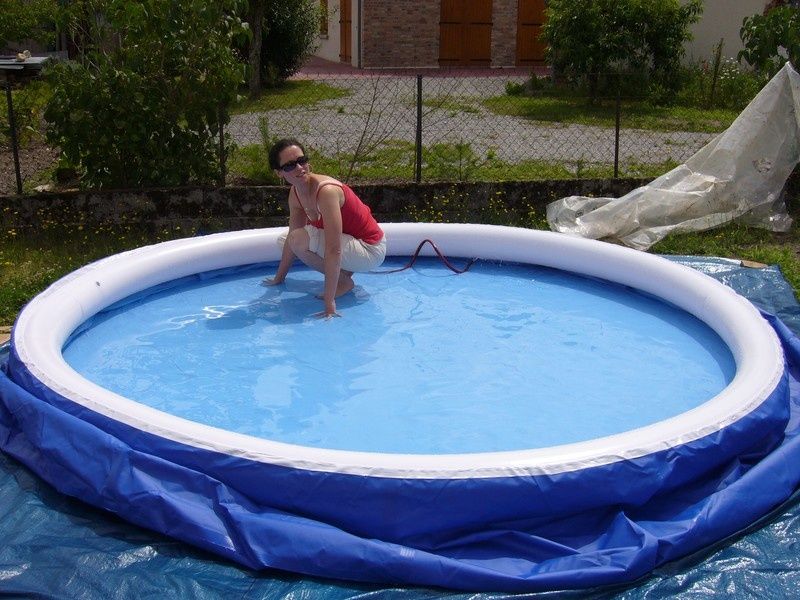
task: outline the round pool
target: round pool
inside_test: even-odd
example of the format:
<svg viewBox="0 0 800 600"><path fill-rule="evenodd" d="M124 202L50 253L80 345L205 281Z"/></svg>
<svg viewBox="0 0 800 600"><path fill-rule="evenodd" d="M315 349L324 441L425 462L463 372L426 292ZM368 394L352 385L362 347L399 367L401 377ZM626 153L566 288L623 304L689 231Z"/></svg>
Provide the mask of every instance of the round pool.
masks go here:
<svg viewBox="0 0 800 600"><path fill-rule="evenodd" d="M78 270L30 301L14 326L9 378L39 401L35 408L60 423L38 431L41 467L65 491L140 523L255 567L274 567L331 577L440 585L468 589L542 590L555 585L574 587L631 580L658 564L732 533L716 522L713 527L686 525L686 512L718 488L719 475L742 456L767 455L781 437L789 415L783 348L774 331L749 302L707 276L660 258L613 245L546 232L482 225L386 224L389 256L408 257L423 239L432 239L446 256L486 259L466 275L451 275L425 261L409 273L361 275L356 292L339 302L344 319L312 320L317 275L297 269L281 290L258 285L278 256L278 228L229 233L165 243L117 255ZM655 540L668 540L676 548L667 552Z"/></svg>
<svg viewBox="0 0 800 600"><path fill-rule="evenodd" d="M391 257L379 272L359 275L359 287L337 303L345 319L317 320L321 276L297 266L284 286L262 287L261 281L275 272L276 264L226 269L185 278L147 290L99 312L72 335L62 351L67 364L86 379L135 402L192 421L259 438L301 446L375 453L459 454L525 450L563 445L630 431L692 410L722 391L732 381L736 368L728 347L712 329L687 312L631 288L546 267L479 261L466 274L456 275L436 258L418 259L412 269L396 272L408 259Z"/></svg>

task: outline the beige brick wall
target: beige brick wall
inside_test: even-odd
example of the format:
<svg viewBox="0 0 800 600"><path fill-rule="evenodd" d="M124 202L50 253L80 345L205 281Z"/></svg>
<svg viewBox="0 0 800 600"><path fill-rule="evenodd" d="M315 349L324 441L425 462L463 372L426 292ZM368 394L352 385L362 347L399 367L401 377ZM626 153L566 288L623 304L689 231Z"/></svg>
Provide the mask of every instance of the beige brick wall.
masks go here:
<svg viewBox="0 0 800 600"><path fill-rule="evenodd" d="M437 67L438 63L440 4L440 0L363 0L363 21L364 25L362 42L363 54L363 67Z"/></svg>

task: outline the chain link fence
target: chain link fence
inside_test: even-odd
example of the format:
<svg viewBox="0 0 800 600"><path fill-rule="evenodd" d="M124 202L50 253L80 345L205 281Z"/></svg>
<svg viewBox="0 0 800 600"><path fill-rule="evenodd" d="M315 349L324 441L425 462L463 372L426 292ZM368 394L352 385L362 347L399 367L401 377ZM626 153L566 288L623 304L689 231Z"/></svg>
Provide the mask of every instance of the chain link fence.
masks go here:
<svg viewBox="0 0 800 600"><path fill-rule="evenodd" d="M644 99L608 87L590 103L587 95L554 96L532 88L537 79L516 73L485 76L435 71L425 75L412 74L360 73L356 75L317 75L291 80L285 86L232 109L224 134L231 151L221 153L227 184L278 183L267 164L267 147L278 137L295 137L305 144L316 169L352 183L448 182L615 177L655 177L683 162L717 135L706 126L703 131L651 117L643 121L639 113ZM0 115L0 194L31 193L52 174L58 150L45 146L41 135L29 135L19 144L16 158L12 151L10 90Z"/></svg>
<svg viewBox="0 0 800 600"><path fill-rule="evenodd" d="M513 180L574 177L655 176L686 160L714 137L715 133L671 130L668 123L650 122L645 128L627 120L629 109L644 99L615 93L600 93L591 104L587 95L573 95L558 101L530 89L530 77L418 75L399 76L367 74L355 77L322 77L290 82L291 90L263 96L258 103L233 114L227 130L235 146L229 170L230 176L256 180L259 169L251 165L249 175L243 156L262 157L261 173L266 171L266 149L272 140L282 137L296 137L307 146L317 169L356 183L426 181Z"/></svg>
<svg viewBox="0 0 800 600"><path fill-rule="evenodd" d="M38 99L29 94L19 94L24 85L7 80L0 82L0 159L0 195L11 195L34 191L35 187L48 177L47 171L51 169L57 158L57 151L46 146L43 140L44 126L40 119L40 112L33 105L37 104Z"/></svg>

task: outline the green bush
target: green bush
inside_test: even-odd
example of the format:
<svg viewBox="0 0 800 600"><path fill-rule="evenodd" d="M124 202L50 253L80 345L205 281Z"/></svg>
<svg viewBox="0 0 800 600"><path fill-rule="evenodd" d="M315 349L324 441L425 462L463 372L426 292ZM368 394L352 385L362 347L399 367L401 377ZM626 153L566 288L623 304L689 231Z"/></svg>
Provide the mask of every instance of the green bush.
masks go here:
<svg viewBox="0 0 800 600"><path fill-rule="evenodd" d="M739 111L745 108L764 85L763 78L741 66L735 59L728 58L721 61L715 78L713 66L704 61L696 65L685 67L682 71L680 88L666 104L705 109L725 109Z"/></svg>
<svg viewBox="0 0 800 600"><path fill-rule="evenodd" d="M122 187L203 183L217 180L220 175L219 128L226 119L227 106L233 101L244 77L244 67L236 59L232 50L233 38L242 31L236 12L241 8L239 0L140 0L83 0L69 5L65 21L74 40L81 43L82 61L56 64L46 72L53 90L44 115L48 122L48 139L62 150L62 163L74 167L80 175L82 185L92 187Z"/></svg>
<svg viewBox="0 0 800 600"><path fill-rule="evenodd" d="M745 60L768 79L780 70L788 59L797 67L800 63L800 7L782 6L771 10L765 15L757 14L744 19L740 34L744 49L738 53L738 60Z"/></svg>
<svg viewBox="0 0 800 600"><path fill-rule="evenodd" d="M41 122L45 105L49 96L49 88L45 82L40 80L35 80L22 87L12 91L12 102L16 127L17 139L20 146L24 146L42 134ZM3 97L0 103L0 147L10 147L11 140L10 127L10 121L8 115L7 101L3 92Z"/></svg>
<svg viewBox="0 0 800 600"><path fill-rule="evenodd" d="M33 40L47 44L53 43L55 36L55 21L54 17L57 11L57 0L0 0L0 49L6 44L18 44L28 40Z"/></svg>
<svg viewBox="0 0 800 600"><path fill-rule="evenodd" d="M658 2L647 0L549 0L546 14L547 19L543 27L543 37L548 46L548 62L560 77L587 78L590 98L594 100L600 87L602 75L608 73L642 71L656 84L671 89L677 88L680 60L684 52L683 43L690 38L689 27L698 20L702 10L702 0L662 0Z"/></svg>
<svg viewBox="0 0 800 600"><path fill-rule="evenodd" d="M319 3L302 0L290 2L283 0L269 0L266 7L262 41L261 58L262 82L267 86L275 86L295 73L315 50L320 24L320 16Z"/></svg>
<svg viewBox="0 0 800 600"><path fill-rule="evenodd" d="M438 143L422 151L425 164L425 176L434 180L467 181L474 179L475 173L484 161L474 151L471 144L462 141L458 143Z"/></svg>

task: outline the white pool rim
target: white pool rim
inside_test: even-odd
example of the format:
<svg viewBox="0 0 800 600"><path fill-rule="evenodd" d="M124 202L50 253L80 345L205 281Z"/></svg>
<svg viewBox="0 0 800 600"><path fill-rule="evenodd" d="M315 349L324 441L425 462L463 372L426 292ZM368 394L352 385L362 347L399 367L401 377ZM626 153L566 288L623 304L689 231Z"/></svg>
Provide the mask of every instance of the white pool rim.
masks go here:
<svg viewBox="0 0 800 600"><path fill-rule="evenodd" d="M151 287L189 275L231 267L279 260L278 238L285 228L272 228L223 233L161 243L118 254L86 266L57 281L25 306L13 328L12 347L30 373L54 392L79 405L137 429L187 445L273 465L317 471L394 478L447 479L503 477L561 473L633 459L683 445L722 430L759 407L776 388L785 371L782 345L772 328L750 302L713 278L660 257L602 242L550 232L488 225L391 223L382 225L387 237L387 256L410 256L423 239L431 239L447 257L466 257L546 266L629 286L664 300L692 314L712 328L728 346L737 364L734 379L720 393L693 409L663 421L615 435L577 443L516 451L441 455L373 453L323 449L283 443L237 433L191 421L146 406L107 390L76 373L64 360L61 349L75 329L98 312L120 300ZM425 245L422 255L433 255L433 250Z"/></svg>

